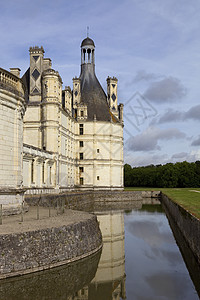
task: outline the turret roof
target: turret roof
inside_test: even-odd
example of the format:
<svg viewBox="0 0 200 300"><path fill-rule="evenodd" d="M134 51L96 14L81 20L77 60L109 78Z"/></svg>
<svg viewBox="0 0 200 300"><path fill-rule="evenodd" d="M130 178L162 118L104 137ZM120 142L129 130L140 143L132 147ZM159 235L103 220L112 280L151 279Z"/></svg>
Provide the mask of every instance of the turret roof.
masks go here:
<svg viewBox="0 0 200 300"><path fill-rule="evenodd" d="M91 46L91 45L95 47L94 41L90 38L88 37L84 39L81 44L81 47L86 46Z"/></svg>

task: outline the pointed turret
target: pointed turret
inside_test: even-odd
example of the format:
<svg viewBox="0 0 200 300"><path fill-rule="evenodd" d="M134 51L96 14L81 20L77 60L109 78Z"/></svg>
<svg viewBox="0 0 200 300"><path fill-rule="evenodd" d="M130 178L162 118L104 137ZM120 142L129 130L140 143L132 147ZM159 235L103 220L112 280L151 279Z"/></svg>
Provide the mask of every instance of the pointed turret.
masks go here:
<svg viewBox="0 0 200 300"><path fill-rule="evenodd" d="M81 92L81 102L87 105L87 120L93 121L95 115L95 120L100 121L106 121L111 122L111 115L109 107L107 101L107 97L97 78L95 74L95 46L94 42L91 38L87 37L82 41L81 46L81 72L80 76Z"/></svg>

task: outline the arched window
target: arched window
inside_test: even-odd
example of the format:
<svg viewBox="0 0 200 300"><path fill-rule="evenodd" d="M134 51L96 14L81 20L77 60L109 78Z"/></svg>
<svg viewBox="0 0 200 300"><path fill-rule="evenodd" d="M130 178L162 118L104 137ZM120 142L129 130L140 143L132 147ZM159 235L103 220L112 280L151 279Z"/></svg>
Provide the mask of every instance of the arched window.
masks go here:
<svg viewBox="0 0 200 300"><path fill-rule="evenodd" d="M88 56L88 63L91 63L91 49L89 49L87 50Z"/></svg>
<svg viewBox="0 0 200 300"><path fill-rule="evenodd" d="M86 60L86 51L87 50L83 49L83 61L85 64Z"/></svg>

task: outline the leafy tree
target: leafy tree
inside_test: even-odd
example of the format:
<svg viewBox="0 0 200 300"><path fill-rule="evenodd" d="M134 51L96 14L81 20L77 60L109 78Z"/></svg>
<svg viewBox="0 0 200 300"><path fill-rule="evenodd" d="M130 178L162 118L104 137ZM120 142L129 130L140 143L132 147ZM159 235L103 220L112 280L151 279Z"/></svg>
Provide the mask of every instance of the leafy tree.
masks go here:
<svg viewBox="0 0 200 300"><path fill-rule="evenodd" d="M185 161L183 162L178 162L174 164L172 163L168 163L164 165L151 165L143 167L132 167L127 164L124 167L124 180L125 186L146 187L167 187L171 188L180 187L200 187L200 161L196 161L195 163L190 163Z"/></svg>

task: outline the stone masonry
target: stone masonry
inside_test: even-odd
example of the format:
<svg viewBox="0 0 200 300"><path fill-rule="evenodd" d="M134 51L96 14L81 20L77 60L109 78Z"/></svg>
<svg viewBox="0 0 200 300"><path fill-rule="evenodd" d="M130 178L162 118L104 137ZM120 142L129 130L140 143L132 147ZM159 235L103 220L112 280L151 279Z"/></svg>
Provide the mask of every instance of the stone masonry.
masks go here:
<svg viewBox="0 0 200 300"><path fill-rule="evenodd" d="M76 212L68 210L66 213L61 216L48 218L46 221L42 220L32 222L29 227L21 225L15 227L15 229L7 227L1 227L0 242L0 279L21 274L31 273L37 271L47 269L74 261L87 256L95 252L102 247L102 241L101 232L97 221L96 216L83 212Z"/></svg>

